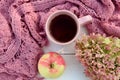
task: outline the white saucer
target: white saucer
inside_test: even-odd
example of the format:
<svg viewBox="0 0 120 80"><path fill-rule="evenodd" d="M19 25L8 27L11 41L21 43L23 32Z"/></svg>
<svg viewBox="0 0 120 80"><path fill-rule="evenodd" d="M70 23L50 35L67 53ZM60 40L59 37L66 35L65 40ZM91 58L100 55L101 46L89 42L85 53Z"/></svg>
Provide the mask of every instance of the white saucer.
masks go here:
<svg viewBox="0 0 120 80"><path fill-rule="evenodd" d="M45 53L47 52L56 51L54 52L59 52L61 54L74 54L75 52L75 42L71 43L72 44L61 46L63 45L58 45L50 41L49 40L49 45L43 48L43 49ZM80 39L82 35L87 35L88 33L86 29L86 28L81 26L80 31L80 33L77 39Z"/></svg>

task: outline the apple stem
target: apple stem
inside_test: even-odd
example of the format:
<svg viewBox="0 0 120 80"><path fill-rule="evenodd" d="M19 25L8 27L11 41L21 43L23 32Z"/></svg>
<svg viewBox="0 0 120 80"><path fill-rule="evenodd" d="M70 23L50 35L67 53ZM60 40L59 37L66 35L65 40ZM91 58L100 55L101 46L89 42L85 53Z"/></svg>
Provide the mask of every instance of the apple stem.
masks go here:
<svg viewBox="0 0 120 80"><path fill-rule="evenodd" d="M53 68L54 66L54 64L52 62L50 65L50 68Z"/></svg>

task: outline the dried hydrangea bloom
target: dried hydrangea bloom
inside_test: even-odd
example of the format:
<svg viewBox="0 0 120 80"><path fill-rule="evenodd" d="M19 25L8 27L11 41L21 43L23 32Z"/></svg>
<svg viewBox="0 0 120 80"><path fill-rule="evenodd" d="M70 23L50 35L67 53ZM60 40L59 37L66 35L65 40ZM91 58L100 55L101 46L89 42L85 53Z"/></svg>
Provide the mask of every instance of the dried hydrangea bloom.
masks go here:
<svg viewBox="0 0 120 80"><path fill-rule="evenodd" d="M92 34L89 36L83 36L83 38L82 39L77 41L76 44L76 55L79 60L83 65L84 67L85 65L85 74L93 80L120 80L120 39L115 37L106 37L99 34Z"/></svg>

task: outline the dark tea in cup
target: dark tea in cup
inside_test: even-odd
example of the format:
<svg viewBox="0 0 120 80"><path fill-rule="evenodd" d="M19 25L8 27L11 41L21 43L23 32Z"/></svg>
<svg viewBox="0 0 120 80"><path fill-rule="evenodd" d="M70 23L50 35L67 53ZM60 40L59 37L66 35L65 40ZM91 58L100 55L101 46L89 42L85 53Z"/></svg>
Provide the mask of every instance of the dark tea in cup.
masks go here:
<svg viewBox="0 0 120 80"><path fill-rule="evenodd" d="M77 16L71 12L67 10L59 10L55 12L48 17L45 27L45 31L49 40L55 43L60 45L64 45L69 44L76 40L76 39L78 36L80 32L80 29L81 25L82 25L88 22L92 21L92 17L90 15L84 16L81 18L77 18Z"/></svg>
<svg viewBox="0 0 120 80"><path fill-rule="evenodd" d="M51 21L49 29L51 30L49 30L52 37L59 42L60 42L64 43L69 41L73 39L75 36L77 32L77 25L74 19L68 15L63 14L61 15L56 16L52 21Z"/></svg>

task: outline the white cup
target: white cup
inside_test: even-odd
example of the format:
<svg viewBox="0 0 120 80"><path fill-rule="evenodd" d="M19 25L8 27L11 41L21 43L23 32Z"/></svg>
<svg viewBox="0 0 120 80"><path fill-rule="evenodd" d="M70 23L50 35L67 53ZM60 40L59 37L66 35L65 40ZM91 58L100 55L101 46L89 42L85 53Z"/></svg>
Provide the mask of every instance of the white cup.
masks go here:
<svg viewBox="0 0 120 80"><path fill-rule="evenodd" d="M66 45L71 43L75 41L78 36L80 32L80 27L85 24L91 21L92 21L92 17L89 15L79 18L77 18L77 16L71 12L67 10L59 10L55 12L50 15L47 20L45 27L45 31L47 36L49 40L56 44L62 45ZM71 17L76 23L77 27L77 32L73 39L69 40L71 41L65 42L64 43L56 40L55 39L51 34L50 31L50 25L52 20L58 16L60 15L67 15Z"/></svg>

